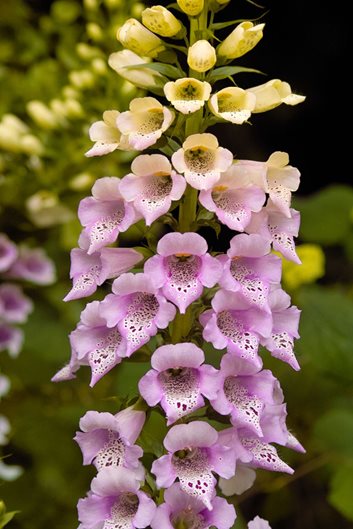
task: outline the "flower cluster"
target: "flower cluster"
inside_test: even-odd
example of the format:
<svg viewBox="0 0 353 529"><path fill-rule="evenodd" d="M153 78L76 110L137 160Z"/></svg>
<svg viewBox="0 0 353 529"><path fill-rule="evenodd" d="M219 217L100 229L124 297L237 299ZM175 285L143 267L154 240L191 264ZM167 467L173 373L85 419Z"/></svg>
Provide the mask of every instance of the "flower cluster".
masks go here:
<svg viewBox="0 0 353 529"><path fill-rule="evenodd" d="M274 444L305 450L286 427L286 406L280 384L269 369L263 369L263 348L298 371L299 365L293 350L298 333L299 312L281 286L281 260L272 250L279 252L287 259L299 263L294 240L299 230L299 213L291 208L291 195L299 186L300 174L284 152L275 152L265 161L235 159L230 151L220 145L216 136L206 131L210 124L226 120L241 126L255 113L270 110L283 103L295 106L305 98L292 93L289 84L276 79L251 88L228 87L218 90L214 84L243 68L224 66L251 50L262 39L264 24L241 22L215 50L209 39L214 29L213 17L223 2L178 0L179 9L190 17L190 33L169 9L157 5L142 12L142 23L131 18L119 29L117 37L126 49L111 56L108 63L120 75L164 98L144 97L133 99L127 112L108 111L89 130L94 143L87 156L104 155L118 149L140 151L152 148L160 153L138 154L124 178L104 177L95 182L91 196L81 200L78 213L82 228L78 246L71 253L71 275L74 285L65 300L89 296L107 279L113 279L112 290L102 301L89 301L70 337L72 352L70 362L53 377L55 381L73 378L81 365L91 367L91 386L126 357L132 357L140 350L150 357L151 366L138 383L139 396L116 415L90 411L82 418L76 439L83 453L84 464L94 464L98 472L85 499L78 501L80 529L167 528L231 529L236 516L234 508L223 496L244 492L254 482L256 468L289 473L294 472L279 456ZM169 429L163 441L164 452L145 458L139 436L144 427L145 412L159 405ZM219 227L219 222L235 232L224 253L215 252L197 230L204 225ZM143 246L136 249L123 247L120 235L137 222L148 227L157 224L162 235L157 242L143 229ZM249 529L269 528L268 523L257 517L249 524ZM182 71L175 49L185 54L189 72ZM218 369L214 360L216 349L223 352ZM175 45L167 39L184 39L186 47ZM164 490L163 501L157 489Z"/></svg>
<svg viewBox="0 0 353 529"><path fill-rule="evenodd" d="M53 282L55 278L55 272L54 265L41 248L32 249L25 246L18 246L8 238L5 233L0 233L0 352L7 350L11 357L16 358L22 348L24 336L22 330L16 325L25 323L33 309L33 304L30 298L25 295L21 286L15 282L19 281L25 281L34 283L38 285L47 285ZM7 480L16 479L23 469L17 466L8 466L0 460L0 478ZM0 415L0 447L8 443L8 436L11 428L6 416ZM6 395L10 389L10 382L7 376L0 373L0 399Z"/></svg>

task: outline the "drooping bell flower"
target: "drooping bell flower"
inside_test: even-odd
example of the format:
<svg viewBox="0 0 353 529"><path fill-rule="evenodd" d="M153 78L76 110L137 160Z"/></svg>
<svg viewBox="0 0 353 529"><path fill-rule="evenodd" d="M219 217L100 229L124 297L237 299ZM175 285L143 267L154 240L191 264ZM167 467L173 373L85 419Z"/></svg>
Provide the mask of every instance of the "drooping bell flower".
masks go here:
<svg viewBox="0 0 353 529"><path fill-rule="evenodd" d="M55 278L55 268L53 263L42 248L34 248L34 249L24 246L20 246L17 259L16 260L6 274L7 277L18 279L23 279L41 285L48 285L54 282Z"/></svg>
<svg viewBox="0 0 353 529"><path fill-rule="evenodd" d="M204 287L213 287L220 278L222 271L222 265L213 257L207 253L207 242L202 236L192 232L185 233L170 233L161 238L157 246L157 255L146 261L144 269L146 273L162 291L166 298L176 304L181 313L185 313L186 308L194 301L200 297Z"/></svg>
<svg viewBox="0 0 353 529"><path fill-rule="evenodd" d="M189 114L195 112L204 106L205 102L209 100L212 88L208 82L198 80L192 77L190 77L168 82L164 87L165 96L171 103L175 109L184 114Z"/></svg>
<svg viewBox="0 0 353 529"><path fill-rule="evenodd" d="M122 275L113 282L112 290L114 294L110 294L101 302L100 315L106 320L108 328L117 328L119 332L126 342L126 356L129 356L143 345L149 341L150 337L156 335L158 328L165 329L174 318L176 311L175 307L166 300L165 296L160 293L158 288L147 274L137 273L138 274L127 273Z"/></svg>
<svg viewBox="0 0 353 529"><path fill-rule="evenodd" d="M192 343L180 343L162 346L155 350L151 358L152 369L143 376L139 383L139 391L149 406L156 406L159 402L166 413L168 426L177 420L195 411L205 405L204 397L211 399L215 399L219 386L216 369L209 365L204 364L205 357L203 351Z"/></svg>
<svg viewBox="0 0 353 529"><path fill-rule="evenodd" d="M89 138L94 142L94 146L85 153L86 157L101 156L110 153L117 149L126 150L132 149L129 145L127 137L123 135L118 128L116 122L118 115L119 117L120 112L115 110L110 110L103 113L103 119L92 124L89 130Z"/></svg>
<svg viewBox="0 0 353 529"><path fill-rule="evenodd" d="M0 233L0 272L6 272L15 261L17 257L18 252L17 247L4 233Z"/></svg>
<svg viewBox="0 0 353 529"><path fill-rule="evenodd" d="M0 323L0 352L6 350L7 350L10 356L14 358L17 357L22 347L24 337L23 333L20 329L11 326L5 323Z"/></svg>
<svg viewBox="0 0 353 529"><path fill-rule="evenodd" d="M0 320L9 323L24 323L33 309L33 303L28 297L24 295L23 290L17 285L9 283L2 283L0 286Z"/></svg>

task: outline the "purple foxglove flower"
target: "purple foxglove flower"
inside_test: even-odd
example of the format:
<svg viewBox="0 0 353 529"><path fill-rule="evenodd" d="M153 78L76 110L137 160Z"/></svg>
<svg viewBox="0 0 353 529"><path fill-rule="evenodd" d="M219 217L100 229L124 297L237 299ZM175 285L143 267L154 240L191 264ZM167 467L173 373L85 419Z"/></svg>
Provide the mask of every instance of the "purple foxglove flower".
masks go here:
<svg viewBox="0 0 353 529"><path fill-rule="evenodd" d="M240 293L220 290L215 295L212 301L212 309L202 313L200 317L200 321L203 326L203 336L205 340L212 343L216 349L220 349L227 348L228 352L232 353L250 363L260 369L262 365L262 361L258 354L258 349L260 341L264 338L268 338L271 334L272 328L272 315L246 302Z"/></svg>
<svg viewBox="0 0 353 529"><path fill-rule="evenodd" d="M253 520L248 523L248 529L271 529L270 525L269 525L268 521L267 521L263 519L258 516L256 516Z"/></svg>
<svg viewBox="0 0 353 529"><path fill-rule="evenodd" d="M239 495L252 487L255 481L256 477L256 472L245 464L237 463L236 471L234 476L229 479L220 478L218 484L221 491L223 495L228 496L232 496L235 494Z"/></svg>
<svg viewBox="0 0 353 529"><path fill-rule="evenodd" d="M155 502L143 492L139 490L139 483L134 472L124 468L103 468L92 481L91 485L91 489L86 498L78 500L78 509L79 521L81 522L80 529L142 529L150 526L156 510Z"/></svg>
<svg viewBox="0 0 353 529"><path fill-rule="evenodd" d="M23 341L23 332L19 329L6 324L0 322L0 352L4 350L8 350L9 355L14 358L17 357L22 347Z"/></svg>
<svg viewBox="0 0 353 529"><path fill-rule="evenodd" d="M252 212L259 212L264 204L266 199L265 191L258 185L247 185L247 182L242 183L234 173L241 163L237 162L230 167L210 189L201 191L199 195L199 202L208 210L215 213L220 221L231 229L242 232L247 226L251 219Z"/></svg>
<svg viewBox="0 0 353 529"><path fill-rule="evenodd" d="M173 426L167 434L164 440L164 445L168 453L153 462L152 471L156 476L157 487L169 488L178 477L181 490L203 502L207 509L211 510L216 481L213 475L213 471L222 477L229 478L235 474L235 452L229 445L225 447L219 440L219 433L207 423L200 421L195 421L190 423Z"/></svg>
<svg viewBox="0 0 353 529"><path fill-rule="evenodd" d="M126 347L126 343L117 327L108 328L105 320L100 314L101 304L97 301L93 301L87 305L81 314L80 322L76 329L70 335L70 341L74 356L78 365L90 365L92 373L90 385L93 386L107 373L116 365L121 362L121 358L125 355Z"/></svg>
<svg viewBox="0 0 353 529"><path fill-rule="evenodd" d="M137 216L133 207L129 204L125 202L119 190L120 179L116 177L104 177L97 180L92 188L92 196L84 198L80 203L78 211L79 220L85 228L83 232L88 237L90 242L87 253L91 254L110 244L115 242L119 233L125 231L137 220ZM86 239L85 236L81 242L82 246L86 246Z"/></svg>
<svg viewBox="0 0 353 529"><path fill-rule="evenodd" d="M264 414L266 404L277 404L283 401L283 397L278 380L272 374L270 370L263 370L259 372L251 374L248 373L248 366L232 354L227 354L223 356L221 363L221 369L218 375L220 386L216 398L210 400L214 409L224 416L230 414L232 425L240 428L245 427L262 438L263 432L261 426L261 420Z"/></svg>
<svg viewBox="0 0 353 529"><path fill-rule="evenodd" d="M145 219L147 227L158 218L168 212L173 200L179 200L182 196L186 187L186 182L183 176L179 175L173 170L168 158L159 154L153 154L151 155L141 155L136 157L132 163L131 167L132 173L128 174L121 180L119 188L122 195L126 201L132 202L135 208Z"/></svg>
<svg viewBox="0 0 353 529"><path fill-rule="evenodd" d="M215 399L219 387L217 370L211 366L203 364L205 359L203 351L193 343L178 343L180 344L160 346L153 354L151 359L152 369L143 376L139 383L139 391L150 407L160 403L166 413L168 420L168 425L205 405L204 397L211 399Z"/></svg>
<svg viewBox="0 0 353 529"><path fill-rule="evenodd" d="M75 374L79 369L81 365L89 365L87 360L85 357L83 360L79 361L77 357L77 353L73 348L71 352L71 357L69 363L63 366L51 379L51 381L56 383L71 380L76 378Z"/></svg>
<svg viewBox="0 0 353 529"><path fill-rule="evenodd" d="M0 285L0 319L8 323L24 323L33 309L33 305L30 299L26 296L24 294L22 290L19 286L9 283L4 283Z"/></svg>
<svg viewBox="0 0 353 529"><path fill-rule="evenodd" d="M79 445L83 455L83 464L86 465L93 463L99 472L102 468L113 467L123 467L133 470L139 480L144 480L144 470L139 460L143 454L143 450L134 444L141 431L145 418L145 413L141 411L135 411L130 408L128 417L123 415L120 421L119 413L115 416L106 412L101 413L94 411L89 411L80 419L80 427L82 431L76 432L75 440Z"/></svg>
<svg viewBox="0 0 353 529"><path fill-rule="evenodd" d="M180 487L180 483L175 483L165 491L164 496L165 503L158 507L154 518L151 524L151 529L173 529L176 527L186 527L198 529L208 529L212 526L218 529L230 529L233 525L236 518L235 508L224 499L213 495L211 501L211 505L212 511L207 509L202 501L185 493Z"/></svg>
<svg viewBox="0 0 353 529"><path fill-rule="evenodd" d="M220 431L219 434L219 439L223 446L234 447L236 446L236 452L240 462L245 463L252 468L259 468L267 470L292 474L294 470L281 460L278 455L277 450L267 441L254 435L247 429L241 429L231 428Z"/></svg>
<svg viewBox="0 0 353 529"><path fill-rule="evenodd" d="M55 280L55 268L51 258L50 260L42 248L37 248L33 249L23 246L19 248L18 258L13 264L6 275L11 278L22 279L27 280L40 285L47 285L52 284Z"/></svg>
<svg viewBox="0 0 353 529"><path fill-rule="evenodd" d="M224 268L219 283L222 288L235 292L239 291L247 300L250 303L261 309L269 311L268 298L271 284L279 283L281 278L281 259L270 253L271 249L270 242L265 238L257 234L239 234L232 238L229 249L226 256L220 256L219 259L223 264Z"/></svg>
<svg viewBox="0 0 353 529"><path fill-rule="evenodd" d="M88 255L85 249L75 248L71 251L71 261L70 276L73 281L73 287L64 299L64 301L69 301L89 296L95 292L98 286L102 285L107 279L115 278L132 268L136 264L144 257L135 250L128 248L103 248L99 251Z"/></svg>
<svg viewBox="0 0 353 529"><path fill-rule="evenodd" d="M135 274L131 273L127 273L122 275L114 281L112 289L114 294L108 294L101 304L100 314L106 321L109 328L117 326L118 330L127 343L126 356L129 356L143 345L149 341L150 337L156 335L158 328L163 329L174 319L176 311L175 307L165 299L165 297L159 293L159 289L153 282L152 278L146 274L140 273Z"/></svg>
<svg viewBox="0 0 353 529"><path fill-rule="evenodd" d="M184 142L181 149L175 152L172 157L172 163L178 172L184 174L185 178L189 185L199 190L207 190L211 188L220 180L221 176L231 165L233 161L233 154L227 149L219 147L218 140L213 134L207 133L190 135Z"/></svg>
<svg viewBox="0 0 353 529"><path fill-rule="evenodd" d="M301 264L300 260L295 249L294 237L298 236L300 221L300 213L294 209L290 209L291 218L288 218L269 200L266 206L262 211L252 214L251 221L246 228L247 233L257 233L270 240L273 244L273 248L279 252L287 259L295 262Z"/></svg>
<svg viewBox="0 0 353 529"><path fill-rule="evenodd" d="M200 297L203 291L203 287L213 287L220 278L222 271L222 265L213 257L207 253L207 243L204 238L196 233L189 232L187 233L170 233L161 238L156 249L159 255L150 258L145 264L144 271L161 289L166 298L176 304L181 313L185 313L186 308L194 301Z"/></svg>
<svg viewBox="0 0 353 529"><path fill-rule="evenodd" d="M4 272L8 270L15 261L18 255L18 251L16 246L4 233L0 233L0 272Z"/></svg>
<svg viewBox="0 0 353 529"><path fill-rule="evenodd" d="M299 370L300 367L293 351L294 345L294 338L299 338L298 330L300 315L301 311L295 306L290 306L291 302L290 296L280 288L272 291L269 297L269 301L273 318L273 327L271 335L261 343L271 352L274 357L286 362L295 370Z"/></svg>

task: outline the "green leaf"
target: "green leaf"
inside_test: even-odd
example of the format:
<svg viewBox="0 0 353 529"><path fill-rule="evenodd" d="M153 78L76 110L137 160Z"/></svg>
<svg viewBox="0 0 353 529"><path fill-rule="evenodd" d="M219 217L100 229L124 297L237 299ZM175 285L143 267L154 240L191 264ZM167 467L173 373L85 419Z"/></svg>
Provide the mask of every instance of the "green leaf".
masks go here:
<svg viewBox="0 0 353 529"><path fill-rule="evenodd" d="M141 434L138 440L138 443L142 448L145 452L154 454L157 458L163 455L164 449L163 444L163 440L167 432L165 417L154 411L152 411L149 417L144 426Z"/></svg>
<svg viewBox="0 0 353 529"><path fill-rule="evenodd" d="M328 412L318 419L314 426L313 433L317 443L326 451L332 451L341 456L353 457L353 413L351 410L341 409L333 409Z"/></svg>
<svg viewBox="0 0 353 529"><path fill-rule="evenodd" d="M296 350L305 359L310 361L317 370L337 379L341 382L353 383L353 357L352 353L353 335L353 301L339 290L314 286L301 289L296 300L302 311L300 330L301 339L296 342Z"/></svg>
<svg viewBox="0 0 353 529"><path fill-rule="evenodd" d="M185 77L186 76L185 72L176 67L171 65L158 62L152 62L150 63L145 63L137 64L129 66L125 66L124 68L131 69L136 69L145 68L154 70L172 79L177 79L181 77Z"/></svg>
<svg viewBox="0 0 353 529"><path fill-rule="evenodd" d="M352 499L353 483L353 460L350 460L340 467L333 476L330 486L329 501L342 515L351 520L353 520L353 503Z"/></svg>
<svg viewBox="0 0 353 529"><path fill-rule="evenodd" d="M293 204L301 213L301 226L300 235L302 240L306 242L313 242L325 245L332 245L345 242L351 228L351 224L350 213L353 207L353 188L345 185L330 186L319 192L309 197L302 197L294 199Z"/></svg>
<svg viewBox="0 0 353 529"><path fill-rule="evenodd" d="M21 511L11 511L13 512L2 513L0 516L0 529L4 528L14 517L16 514L20 512ZM3 503L2 501L1 503Z"/></svg>
<svg viewBox="0 0 353 529"><path fill-rule="evenodd" d="M239 66L223 66L214 69L208 77L208 81L212 81L214 82L228 77L232 75L235 75L239 73L255 73L265 75L264 73L259 70L251 68Z"/></svg>

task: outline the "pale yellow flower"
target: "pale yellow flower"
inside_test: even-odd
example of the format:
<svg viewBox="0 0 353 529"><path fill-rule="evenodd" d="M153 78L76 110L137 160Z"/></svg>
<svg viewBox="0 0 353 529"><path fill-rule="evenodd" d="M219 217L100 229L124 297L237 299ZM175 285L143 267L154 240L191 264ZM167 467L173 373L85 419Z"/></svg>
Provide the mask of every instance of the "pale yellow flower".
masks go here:
<svg viewBox="0 0 353 529"><path fill-rule="evenodd" d="M282 259L282 271L284 284L291 290L293 290L304 284L312 283L325 275L325 255L321 247L314 244L303 244L297 246L296 250L301 262L300 266L293 262Z"/></svg>
<svg viewBox="0 0 353 529"><path fill-rule="evenodd" d="M129 149L129 145L126 137L123 136L117 126L117 119L120 114L119 111L113 110L103 112L103 121L98 121L92 124L89 130L90 139L95 142L94 146L84 154L88 157L101 156L110 153L117 149Z"/></svg>
<svg viewBox="0 0 353 529"><path fill-rule="evenodd" d="M289 84L278 79L274 79L263 84L247 89L248 92L250 92L256 96L256 104L253 113L258 113L268 111L284 103L288 105L295 105L301 103L306 99L305 96L298 95L293 93Z"/></svg>
<svg viewBox="0 0 353 529"><path fill-rule="evenodd" d="M240 57L245 54L256 46L263 36L263 29L265 24L254 25L251 21L245 21L238 25L232 32L217 48L217 53L219 57L227 59L234 59Z"/></svg>
<svg viewBox="0 0 353 529"><path fill-rule="evenodd" d="M160 38L155 35L141 24L137 19L129 18L117 32L117 38L124 47L138 54L154 58L162 51L166 48Z"/></svg>
<svg viewBox="0 0 353 529"><path fill-rule="evenodd" d="M143 58L129 50L124 50L122 51L116 52L110 55L108 62L109 66L119 74L123 78L136 86L151 90L157 90L163 94L163 85L169 80L158 72L148 68L133 68L134 65L148 64L151 60Z"/></svg>
<svg viewBox="0 0 353 529"><path fill-rule="evenodd" d="M190 16L195 16L199 14L203 10L204 4L204 0L177 0L178 5L183 12Z"/></svg>
<svg viewBox="0 0 353 529"><path fill-rule="evenodd" d="M205 72L212 68L215 64L217 59L216 55L216 51L214 47L206 40L197 40L188 50L187 62L190 68L198 72Z"/></svg>
<svg viewBox="0 0 353 529"><path fill-rule="evenodd" d="M166 97L178 111L184 114L188 114L196 111L200 109L208 99L209 99L212 87L209 83L200 81L194 78L183 78L177 80L174 82L168 82L164 87L164 92Z"/></svg>
<svg viewBox="0 0 353 529"><path fill-rule="evenodd" d="M161 5L157 5L150 8L146 8L142 13L142 21L145 26L151 31L161 36L166 37L173 37L181 31L183 26L179 20L167 9Z"/></svg>
<svg viewBox="0 0 353 529"><path fill-rule="evenodd" d="M241 124L248 120L251 115L252 110L255 108L256 100L256 96L238 87L227 87L214 94L210 99L208 104L210 109L213 114L235 124Z"/></svg>

